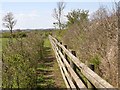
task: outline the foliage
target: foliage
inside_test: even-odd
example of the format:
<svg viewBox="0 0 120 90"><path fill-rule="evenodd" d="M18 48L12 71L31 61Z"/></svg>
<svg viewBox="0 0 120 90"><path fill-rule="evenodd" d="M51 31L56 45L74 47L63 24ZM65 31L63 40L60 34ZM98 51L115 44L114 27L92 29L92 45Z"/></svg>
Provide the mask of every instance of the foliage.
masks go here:
<svg viewBox="0 0 120 90"><path fill-rule="evenodd" d="M76 9L78 10L74 10L68 13L68 15L66 16L68 20L67 24L70 25L76 23L82 23L84 21L88 21L88 10L84 10Z"/></svg>
<svg viewBox="0 0 120 90"><path fill-rule="evenodd" d="M118 38L117 39L118 31L118 16L117 18L116 13L114 10L110 12L104 7L100 7L97 11L90 15L89 20L85 21L87 20L82 21L80 20L82 19L78 18L80 11L67 14L70 15L69 24L67 32L65 33L62 39L64 44L68 45L68 48L73 49L77 52L77 54L81 61L88 65L89 62L91 62L95 64L99 69L99 71L97 73L103 78L107 80L109 80L107 81L115 86L117 85L118 78L116 78L118 70L117 60L117 56ZM94 56L95 54L100 56ZM88 16L86 15L85 15L86 18ZM75 18L71 17L74 16ZM74 22L75 19L75 24ZM90 57L93 56L92 58ZM84 17L84 13L83 16Z"/></svg>
<svg viewBox="0 0 120 90"><path fill-rule="evenodd" d="M41 35L41 33L31 32L27 35L29 36L25 38L17 38L17 40L10 45L9 45L4 48L3 49L2 57L3 65L3 71L2 76L3 76L2 78L3 82L2 87L5 88L35 88L36 86L36 78L37 80L36 71L37 62L41 60L42 54L43 50L42 52L43 45L44 35Z"/></svg>
<svg viewBox="0 0 120 90"><path fill-rule="evenodd" d="M27 37L26 33L24 32L17 32L13 34L13 38L18 38Z"/></svg>
<svg viewBox="0 0 120 90"><path fill-rule="evenodd" d="M100 65L100 56L96 55L95 54L92 58L91 56L90 63L95 65L95 69L96 68Z"/></svg>
<svg viewBox="0 0 120 90"><path fill-rule="evenodd" d="M10 38L10 33L8 32L3 32L2 34L2 38Z"/></svg>
<svg viewBox="0 0 120 90"><path fill-rule="evenodd" d="M15 32L12 34L13 38L18 38L27 37L27 33L25 32ZM10 38L11 36L12 35L8 32L3 32L2 34L2 38Z"/></svg>

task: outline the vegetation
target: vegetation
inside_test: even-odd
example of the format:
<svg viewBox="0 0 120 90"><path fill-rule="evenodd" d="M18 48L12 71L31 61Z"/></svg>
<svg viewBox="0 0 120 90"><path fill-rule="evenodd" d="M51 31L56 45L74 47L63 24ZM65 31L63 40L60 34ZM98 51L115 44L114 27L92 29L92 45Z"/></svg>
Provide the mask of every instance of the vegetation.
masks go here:
<svg viewBox="0 0 120 90"><path fill-rule="evenodd" d="M92 56L89 63L93 64L95 67L95 69L98 69L100 64L100 57L98 55L94 55L93 58Z"/></svg>
<svg viewBox="0 0 120 90"><path fill-rule="evenodd" d="M27 37L27 33L22 31L17 31L19 32L13 32L12 35L13 38L18 38ZM4 32L6 33L2 33L2 38L10 38L10 36L11 36L9 32Z"/></svg>
<svg viewBox="0 0 120 90"><path fill-rule="evenodd" d="M115 86L117 86L118 81L117 74L118 70L117 59L117 37L118 33L117 32L118 29L117 24L118 26L117 16L114 8L112 12L107 11L107 9L103 7L100 7L97 11L92 14L88 20L88 11L86 10L74 10L68 13L67 17L68 19L68 26L67 30L63 36L62 40L64 44L68 45L68 48L73 49L77 52L77 56L81 59L80 60L88 65L90 63L94 63L94 65L98 68L96 72L103 78L107 80L110 83ZM99 56L96 56L97 55Z"/></svg>
<svg viewBox="0 0 120 90"><path fill-rule="evenodd" d="M28 37L24 38L20 38L16 40L16 41L12 43L12 46L11 44L6 46L7 47L3 48L2 59L3 57L3 87L6 88L31 88L36 87L36 67L38 60L41 60L42 55L41 55L42 50L41 49L43 48L42 43L44 39L44 36L39 33L40 34L37 34L34 32L28 34Z"/></svg>
<svg viewBox="0 0 120 90"><path fill-rule="evenodd" d="M51 31L32 31L30 32L22 32L23 33L27 36L25 37L20 37L18 36L13 38L13 40L12 44L9 44L9 38L1 38L3 43L2 42L3 47L2 58L3 65L2 80L3 82L2 87L5 88L47 88L58 87L58 86L62 88L63 87L65 87L62 77L57 75L58 74L60 75L59 67L57 67L55 66L57 62L54 63L54 61L50 62L48 61L51 60L46 58L52 53L49 51L50 47L50 43L48 39L48 36ZM58 78L59 79L59 83L57 85L57 82L55 78L54 79L52 74L51 76L49 72L50 71L56 73L56 74L53 75ZM47 71L49 75L45 76L43 72L42 74L43 70L45 72ZM56 71L52 70L54 71L51 71L51 65L53 66L52 69L53 67ZM19 35L20 32L14 32L15 35ZM11 34L8 35L8 32L2 33L5 35L7 34L8 36L11 35ZM53 55L54 54L50 55L53 56ZM56 72L57 71L58 71L57 74ZM44 82L44 86L43 84ZM48 64L50 65L47 65Z"/></svg>
<svg viewBox="0 0 120 90"><path fill-rule="evenodd" d="M50 34L67 45L68 45L67 49L73 49L77 52L77 56L81 61L87 65L91 63L95 65L96 71L100 76L106 80L111 84L116 87L118 86L118 63L117 59L118 47L118 16L119 16L114 9L110 13L105 7L101 7L90 16L89 15L89 11L80 9L70 11L66 16L68 21L66 22L66 26L62 21L63 15L63 11L65 7L66 6L64 2L58 2L57 4L57 8L54 9L53 16L53 17L58 21L53 24L58 26L59 30L37 31L31 31L27 32L21 31L13 31L14 25L15 27L16 21L12 13L8 13L3 19L4 23L3 21L4 26L10 30L10 32L8 32L2 33L1 39L3 41L2 45L2 49L0 49L1 52L2 50L2 61L3 65L2 66L3 70L2 75L2 87L5 88L46 88L58 87L65 88L65 86L62 80L60 74L61 76L60 71L57 65L57 62L55 62L54 54L51 52L51 48L50 43L48 39L48 35ZM67 27L63 29L64 25L65 26ZM11 44L9 41L12 40ZM0 42L1 45L1 40Z"/></svg>
<svg viewBox="0 0 120 90"><path fill-rule="evenodd" d="M76 24L74 23L80 24L78 23L83 23L83 21L88 21L88 10L84 10L76 9L78 10L74 10L68 13L67 17L68 21L67 23L68 27L70 25Z"/></svg>

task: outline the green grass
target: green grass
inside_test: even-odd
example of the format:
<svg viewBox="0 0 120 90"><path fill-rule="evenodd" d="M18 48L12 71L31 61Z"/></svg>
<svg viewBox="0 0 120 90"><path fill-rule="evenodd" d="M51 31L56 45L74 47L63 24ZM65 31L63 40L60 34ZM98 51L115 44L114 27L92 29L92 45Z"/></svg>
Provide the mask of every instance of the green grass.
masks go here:
<svg viewBox="0 0 120 90"><path fill-rule="evenodd" d="M2 53L2 39L0 37L0 58L3 56L1 55Z"/></svg>
<svg viewBox="0 0 120 90"><path fill-rule="evenodd" d="M0 44L2 45L2 48L6 47L6 46L9 42L9 38L0 38L1 42L0 40ZM16 38L13 38L13 42L16 42Z"/></svg>
<svg viewBox="0 0 120 90"><path fill-rule="evenodd" d="M55 31L57 39L61 41L62 39L62 38L66 32L68 30L57 30Z"/></svg>
<svg viewBox="0 0 120 90"><path fill-rule="evenodd" d="M47 37L44 41L44 47L50 47L51 46L50 42L48 38Z"/></svg>
<svg viewBox="0 0 120 90"><path fill-rule="evenodd" d="M95 56L91 57L90 62L91 64L95 65L96 69L98 67L101 62L100 61L100 55L93 55Z"/></svg>
<svg viewBox="0 0 120 90"><path fill-rule="evenodd" d="M0 52L2 49L2 39L0 37Z"/></svg>
<svg viewBox="0 0 120 90"><path fill-rule="evenodd" d="M0 38L0 55L2 52L2 48L6 46L8 41L8 38Z"/></svg>
<svg viewBox="0 0 120 90"><path fill-rule="evenodd" d="M47 74L50 75L52 75L52 73L55 73L53 74L55 76L48 79L47 79L44 77L48 75L43 75L41 73L38 77L37 81L38 83L37 82L38 87L43 87L43 88L47 87L51 88L49 87L54 87L65 88L66 87L62 78L59 68L58 64L56 60L55 58L54 58L55 60L51 61L53 62L51 63L52 62L46 62L38 64L37 70L44 71L42 72L46 71L50 73ZM44 40L44 56L47 57L54 57L54 56L54 52L52 51L50 42L47 36ZM51 65L52 64L52 68L51 67L51 66L47 65L46 67L45 63L49 63Z"/></svg>
<svg viewBox="0 0 120 90"><path fill-rule="evenodd" d="M0 56L2 53L3 48L5 48L9 42L9 38L0 38ZM13 42L17 41L15 40L17 39L13 38Z"/></svg>
<svg viewBox="0 0 120 90"><path fill-rule="evenodd" d="M2 45L3 49L7 44L9 40L9 38L1 38L2 43L1 41Z"/></svg>

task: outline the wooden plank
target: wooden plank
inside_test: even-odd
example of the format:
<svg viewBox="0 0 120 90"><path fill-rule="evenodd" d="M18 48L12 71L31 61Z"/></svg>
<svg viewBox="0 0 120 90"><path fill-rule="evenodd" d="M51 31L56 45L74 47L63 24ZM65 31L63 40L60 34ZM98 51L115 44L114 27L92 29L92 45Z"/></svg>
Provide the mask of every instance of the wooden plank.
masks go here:
<svg viewBox="0 0 120 90"><path fill-rule="evenodd" d="M77 89L76 88L73 82L72 83L72 79L71 79L69 74L68 73L62 61L61 60L61 59L58 53L56 52L57 57L59 58L58 61L60 68L61 66L63 70L65 75L66 76L71 88ZM55 46L56 50L58 49L57 45L56 48Z"/></svg>
<svg viewBox="0 0 120 90"><path fill-rule="evenodd" d="M76 88L74 84L73 83L71 78L67 72L68 71L64 68L65 73L68 78L68 80L71 86L71 88L75 88L74 89ZM55 52L60 50L57 48L55 49L57 49ZM77 85L80 85L77 87L81 86L81 83ZM81 88L85 88L85 86L83 87L79 87ZM59 60L58 63L60 61L61 62L63 61ZM77 81L80 81L76 79L74 79ZM52 41L51 40L51 42L52 42ZM52 45L53 45L53 44L52 43ZM62 64L63 64L63 63L62 62ZM74 76L74 75L73 74L73 76ZM78 78L79 78L79 77L78 76Z"/></svg>
<svg viewBox="0 0 120 90"><path fill-rule="evenodd" d="M80 61L80 60L73 55L66 49L63 47L65 46L63 46L58 43L58 45L62 48L65 53L66 51L66 55L67 54L70 59L71 57L71 59L81 71L84 76L97 88L114 88L114 87L104 80L99 76L91 70L84 64L81 62Z"/></svg>
<svg viewBox="0 0 120 90"><path fill-rule="evenodd" d="M50 37L49 38L50 42L55 53L56 58L61 72L63 79L65 83L67 89L68 88L69 90L70 87L67 81L63 71L61 66L58 60L60 59L57 55L57 50L56 52L54 44Z"/></svg>
<svg viewBox="0 0 120 90"><path fill-rule="evenodd" d="M68 63L64 57L64 55L59 51L58 51L62 59L66 65L66 66L72 77L74 79L76 83L79 88L86 88L86 86L84 84L77 75L71 67L69 63Z"/></svg>
<svg viewBox="0 0 120 90"><path fill-rule="evenodd" d="M94 90L95 88L93 84L91 84L91 83L88 79L87 82L87 87L90 88L92 89L90 90ZM93 71L94 71L94 65L93 64L89 64L89 68Z"/></svg>
<svg viewBox="0 0 120 90"><path fill-rule="evenodd" d="M72 81L72 80L65 67L62 61L60 59L61 66L62 64L63 69L68 81L69 81L70 87L76 89L76 88L73 82Z"/></svg>
<svg viewBox="0 0 120 90"><path fill-rule="evenodd" d="M91 69L87 67L84 63L80 62L80 60L73 55L62 45L58 42L57 41L55 38L51 37L55 42L58 46L60 46L63 50L68 56L75 64L81 71L84 76L97 88L115 88L113 86L108 83L108 82L101 78L101 77L91 70L89 70Z"/></svg>

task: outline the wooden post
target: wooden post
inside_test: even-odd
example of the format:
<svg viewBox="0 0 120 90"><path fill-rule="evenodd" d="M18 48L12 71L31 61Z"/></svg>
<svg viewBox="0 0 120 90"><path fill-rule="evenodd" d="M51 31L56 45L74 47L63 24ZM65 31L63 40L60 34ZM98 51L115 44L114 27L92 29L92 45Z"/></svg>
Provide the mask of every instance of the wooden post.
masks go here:
<svg viewBox="0 0 120 90"><path fill-rule="evenodd" d="M73 69L75 72L76 74L76 67L72 60L70 60L70 65ZM71 53L75 56L76 56L76 52L71 50ZM73 79L72 80L78 90L78 87L76 83L75 83ZM72 77L71 76L71 78L72 78Z"/></svg>
<svg viewBox="0 0 120 90"><path fill-rule="evenodd" d="M95 88L90 81L87 80L87 84L88 88L94 90ZM89 67L93 72L94 70L94 65L92 64L90 64Z"/></svg>
<svg viewBox="0 0 120 90"><path fill-rule="evenodd" d="M94 64L90 64L89 67L93 72L95 69Z"/></svg>
<svg viewBox="0 0 120 90"><path fill-rule="evenodd" d="M69 59L68 61L68 57L66 53L64 53L65 58L68 62L70 65ZM67 45L65 45L64 46L67 50Z"/></svg>
<svg viewBox="0 0 120 90"><path fill-rule="evenodd" d="M67 50L67 45L65 45L64 46Z"/></svg>
<svg viewBox="0 0 120 90"><path fill-rule="evenodd" d="M62 42L59 43L62 44Z"/></svg>
<svg viewBox="0 0 120 90"><path fill-rule="evenodd" d="M70 60L70 65L73 69L76 73L76 68L74 62L73 64L72 60ZM71 51L71 52L76 58L76 52L75 51Z"/></svg>
<svg viewBox="0 0 120 90"><path fill-rule="evenodd" d="M60 46L60 50L63 55L63 51L61 47ZM62 42L59 43L62 45Z"/></svg>

